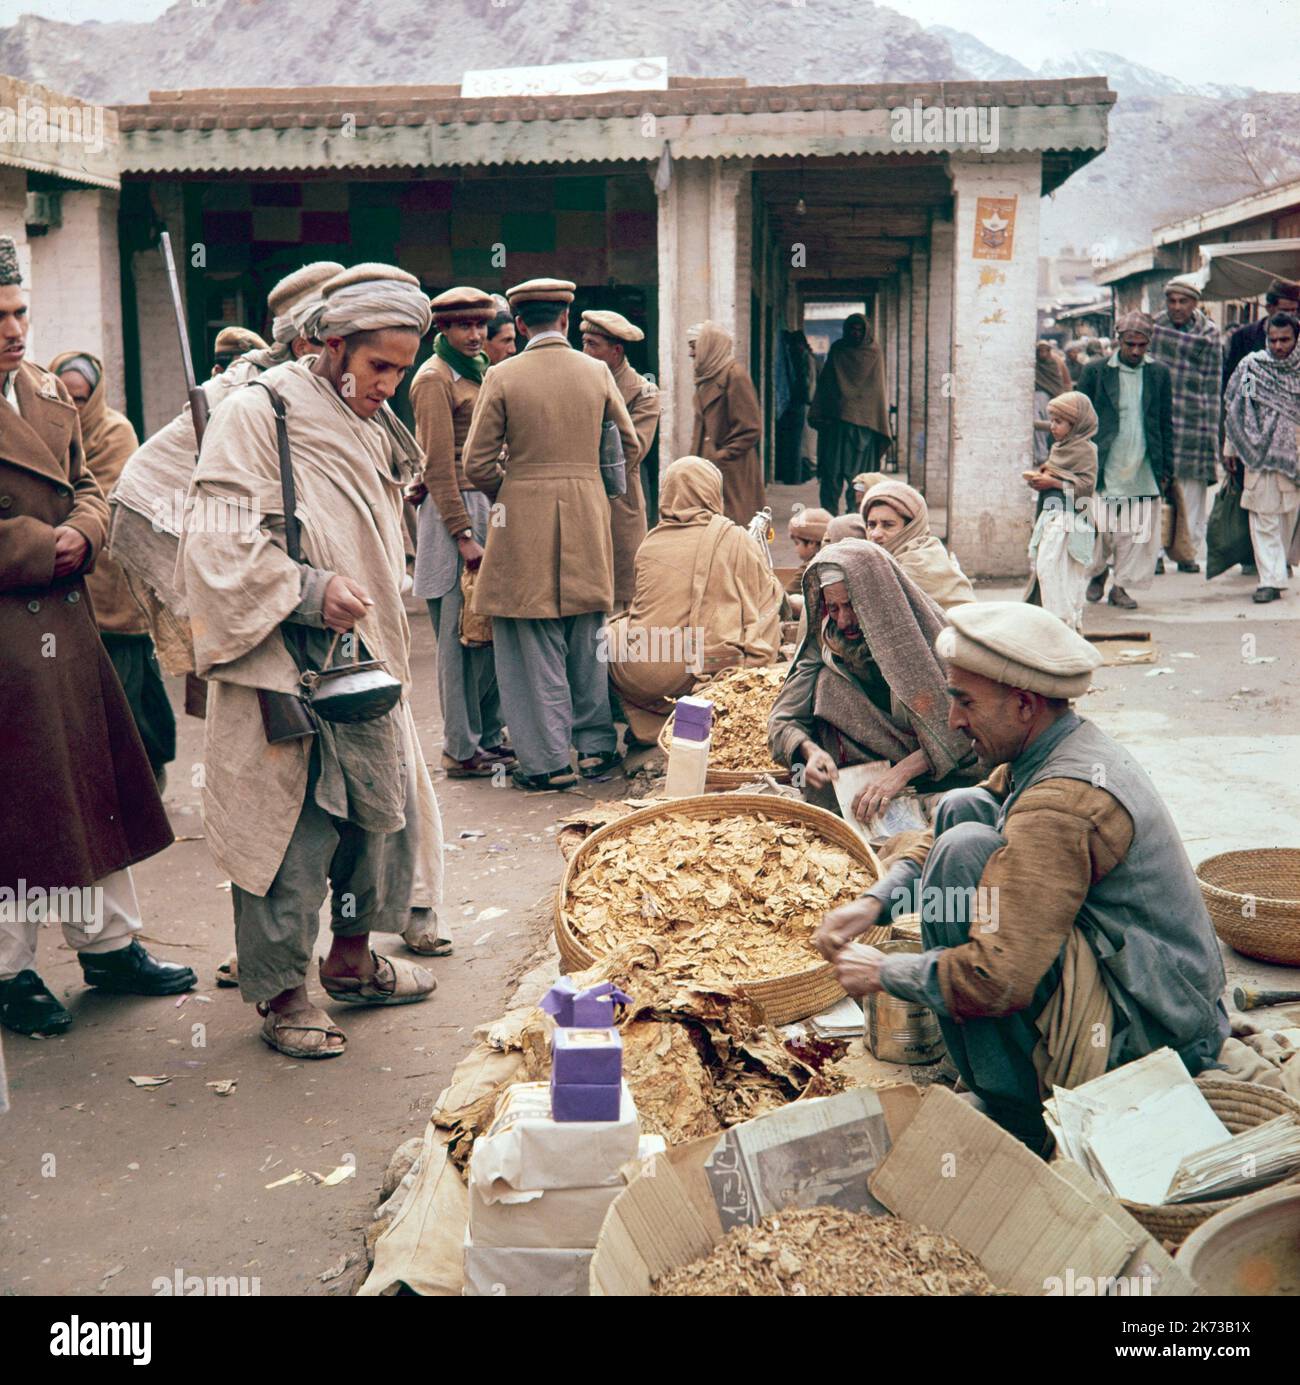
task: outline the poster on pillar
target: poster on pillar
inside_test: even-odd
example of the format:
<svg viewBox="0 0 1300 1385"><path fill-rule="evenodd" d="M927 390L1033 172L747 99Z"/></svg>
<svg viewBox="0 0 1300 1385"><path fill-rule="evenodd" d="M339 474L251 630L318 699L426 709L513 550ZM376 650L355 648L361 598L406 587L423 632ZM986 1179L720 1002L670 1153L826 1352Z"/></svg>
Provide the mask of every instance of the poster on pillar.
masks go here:
<svg viewBox="0 0 1300 1385"><path fill-rule="evenodd" d="M997 197L981 196L977 198L973 258L988 260L1011 260L1013 256L1013 244L1018 197Z"/></svg>

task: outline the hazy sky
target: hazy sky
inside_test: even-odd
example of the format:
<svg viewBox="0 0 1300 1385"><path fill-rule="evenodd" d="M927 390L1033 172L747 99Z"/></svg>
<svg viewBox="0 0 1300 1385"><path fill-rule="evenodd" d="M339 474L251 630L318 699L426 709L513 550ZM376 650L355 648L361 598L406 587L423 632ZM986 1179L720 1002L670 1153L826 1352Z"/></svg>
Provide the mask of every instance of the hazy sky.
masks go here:
<svg viewBox="0 0 1300 1385"><path fill-rule="evenodd" d="M1087 48L1106 50L1193 83L1216 81L1279 90L1297 90L1296 42L1300 35L1300 7L1295 0L1248 0L1245 4L1224 0L999 0L977 7L968 0L893 0L891 7L926 25L944 24L973 33L984 42L1034 68L1052 54ZM16 13L31 12L71 22L122 19L147 20L165 11L171 0L0 0L0 23L9 22ZM607 0L611 16L634 0ZM368 0L375 12L382 12L383 0ZM751 0L756 7L785 0Z"/></svg>

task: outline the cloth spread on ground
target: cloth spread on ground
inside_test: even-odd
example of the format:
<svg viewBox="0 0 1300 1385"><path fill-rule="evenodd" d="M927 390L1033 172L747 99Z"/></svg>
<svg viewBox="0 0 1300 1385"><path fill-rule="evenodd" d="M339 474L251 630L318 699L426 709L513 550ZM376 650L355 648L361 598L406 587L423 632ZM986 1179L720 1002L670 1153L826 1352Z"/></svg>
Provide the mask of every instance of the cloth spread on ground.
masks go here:
<svg viewBox="0 0 1300 1385"><path fill-rule="evenodd" d="M666 699L689 693L696 677L736 666L769 664L775 660L780 645L781 584L745 531L722 515L722 477L716 466L702 458L688 457L674 462L664 474L660 498L660 522L645 538L636 555L636 589L629 612L609 625L610 674L623 700L634 735L650 740L671 709ZM664 636L680 635L664 649ZM684 648L688 635L695 648Z"/></svg>
<svg viewBox="0 0 1300 1385"><path fill-rule="evenodd" d="M1168 366L1172 376L1173 452L1175 480L1212 484L1215 480L1219 441L1222 363L1218 328L1199 308L1184 329L1175 328L1166 311L1156 317L1149 358Z"/></svg>
<svg viewBox="0 0 1300 1385"><path fill-rule="evenodd" d="M307 743L267 744L258 706L257 689L297 692L299 671L281 634L280 624L300 609L305 585L321 587L320 576L341 573L360 583L375 603L358 628L365 649L408 687L409 631L399 590L405 570L401 485L383 426L354 414L328 382L297 361L277 368L264 377L285 400L305 568L293 562L283 549L283 504L273 411L265 390L247 389L231 397L210 423L192 491L198 499L231 507L229 526L207 525L183 535L176 574L191 614L197 673L213 680L206 723L204 813L209 845L218 864L245 890L262 895L269 888L295 824L307 783ZM233 523L241 514L258 517L253 527Z"/></svg>
<svg viewBox="0 0 1300 1385"><path fill-rule="evenodd" d="M903 529L881 544L903 570L932 600L945 609L976 600L973 587L943 544L930 530L927 503L919 491L899 480L884 479L870 486L863 498L863 511L868 517L872 507L884 503L904 520Z"/></svg>
<svg viewBox="0 0 1300 1385"><path fill-rule="evenodd" d="M1235 451L1248 469L1277 472L1293 482L1298 481L1297 450L1300 427L1300 350L1293 349L1289 356L1277 361L1267 350L1251 353L1242 360L1230 380L1225 397L1225 433Z"/></svg>
<svg viewBox="0 0 1300 1385"><path fill-rule="evenodd" d="M864 341L854 346L842 338L832 344L820 377L809 417L812 423L841 421L869 428L887 438L891 436L885 386L884 354L876 343ZM866 325L863 315L853 314L846 321L846 326L855 319Z"/></svg>

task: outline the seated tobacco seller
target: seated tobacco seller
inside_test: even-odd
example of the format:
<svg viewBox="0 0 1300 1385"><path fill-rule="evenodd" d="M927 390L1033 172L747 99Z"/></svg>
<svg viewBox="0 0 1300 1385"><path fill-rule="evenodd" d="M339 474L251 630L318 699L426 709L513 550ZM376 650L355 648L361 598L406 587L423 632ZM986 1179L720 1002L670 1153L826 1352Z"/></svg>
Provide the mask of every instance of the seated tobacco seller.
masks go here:
<svg viewBox="0 0 1300 1385"><path fill-rule="evenodd" d="M1101 660L1094 648L1051 613L1029 604L972 603L953 609L935 645L947 669L950 727L970 738L991 773L980 785L951 792L940 802L932 832L859 900L827 914L816 938L847 992L860 997L880 991L933 1008L959 1076L997 1122L1040 1154L1048 1143L1040 1105L1054 1085L1069 1089L1165 1045L1177 1051L1192 1076L1214 1064L1229 1030L1220 995L1226 978L1219 948L1196 878L1169 810L1135 758L1071 708ZM897 912L920 912L924 952L889 955L851 940Z"/></svg>
<svg viewBox="0 0 1300 1385"><path fill-rule="evenodd" d="M888 760L891 772L862 791L853 812L865 821L906 788L929 794L972 783L978 776L976 757L966 738L948 727L943 672L932 646L945 624L945 614L903 571L883 547L852 538L823 548L810 562L803 578L807 629L768 722L769 746L778 764L801 769L805 800L838 812L833 785L841 766Z"/></svg>

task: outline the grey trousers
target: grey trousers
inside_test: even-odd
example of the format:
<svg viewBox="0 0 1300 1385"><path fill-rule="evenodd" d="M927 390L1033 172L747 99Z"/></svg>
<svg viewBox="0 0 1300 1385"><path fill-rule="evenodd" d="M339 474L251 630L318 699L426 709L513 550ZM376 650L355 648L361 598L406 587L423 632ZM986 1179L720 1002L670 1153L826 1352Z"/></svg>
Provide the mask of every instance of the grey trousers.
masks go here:
<svg viewBox="0 0 1300 1385"><path fill-rule="evenodd" d="M480 748L495 748L501 744L503 729L493 647L469 648L460 643L459 626L463 595L458 581L443 597L426 599L438 649L438 688L444 729L443 752L459 761L469 761Z"/></svg>
<svg viewBox="0 0 1300 1385"><path fill-rule="evenodd" d="M820 505L833 516L838 515L841 496L845 498L845 513L855 513L857 506L851 479L857 474L874 469L878 453L879 436L870 428L840 421L822 423L818 433L817 462Z"/></svg>
<svg viewBox="0 0 1300 1385"><path fill-rule="evenodd" d="M304 803L281 865L265 897L254 895L232 884L239 985L242 1000L249 1003L265 1001L306 981L319 929L321 907L329 897L332 933L350 938L373 932L401 933L407 923L418 845L419 825L413 773L406 775L406 827L394 833L372 833L323 811L315 800L319 756L313 749Z"/></svg>
<svg viewBox="0 0 1300 1385"><path fill-rule="evenodd" d="M552 619L493 618L494 653L502 708L511 733L511 745L523 773L531 775L549 774L570 767L570 746L576 747L580 755L609 752L617 748L617 735L612 720L607 662L598 657L600 634L607 620L603 612Z"/></svg>
<svg viewBox="0 0 1300 1385"><path fill-rule="evenodd" d="M1005 1017L956 1021L939 1013L938 1020L950 1057L966 1085L986 1106L990 1117L1037 1152L1041 1152L1046 1133L1033 1054L1041 1036L1034 1021L1060 985L1061 963L1059 957L1040 981L1028 1008ZM919 892L910 903L920 906L923 948L927 949L957 947L968 941L971 909L987 860L1007 841L995 828L1000 805L988 791L972 787L948 792L936 810L934 844L918 882Z"/></svg>

